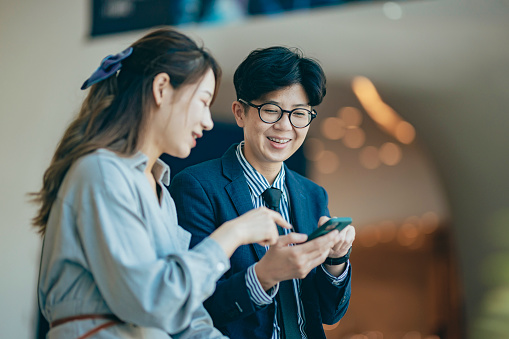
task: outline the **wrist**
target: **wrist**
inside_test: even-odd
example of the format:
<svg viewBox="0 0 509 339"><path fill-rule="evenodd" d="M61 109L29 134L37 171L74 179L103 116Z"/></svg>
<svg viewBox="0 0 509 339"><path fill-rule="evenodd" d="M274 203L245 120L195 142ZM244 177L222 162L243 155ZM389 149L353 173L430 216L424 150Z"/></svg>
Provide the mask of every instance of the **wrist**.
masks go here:
<svg viewBox="0 0 509 339"><path fill-rule="evenodd" d="M209 237L213 239L221 246L228 257L230 257L236 249L240 246L238 237L235 233L235 228L233 224L229 223L225 223L220 227L213 232Z"/></svg>
<svg viewBox="0 0 509 339"><path fill-rule="evenodd" d="M352 247L350 247L348 251L344 256L337 258L332 258L328 257L324 262L324 264L332 266L339 265L343 264L347 262L349 258L351 253Z"/></svg>
<svg viewBox="0 0 509 339"><path fill-rule="evenodd" d="M259 265L263 262L259 261L261 262L256 263L254 267L254 271L257 279L264 291L268 291L278 283L278 281L271 279L270 278L266 273L264 269L263 265Z"/></svg>

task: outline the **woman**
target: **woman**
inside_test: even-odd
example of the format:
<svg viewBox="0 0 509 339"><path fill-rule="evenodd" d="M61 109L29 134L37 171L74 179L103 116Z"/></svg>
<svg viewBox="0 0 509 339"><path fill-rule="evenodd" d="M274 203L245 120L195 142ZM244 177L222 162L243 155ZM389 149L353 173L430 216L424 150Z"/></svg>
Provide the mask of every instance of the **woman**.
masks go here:
<svg viewBox="0 0 509 339"><path fill-rule="evenodd" d="M291 227L280 215L265 208L256 210L224 224L192 250L188 249L190 235L178 226L174 203L163 184L169 185L169 168L157 158L163 153L183 158L188 156L203 132L213 127L209 108L214 99L221 72L214 58L187 37L173 30L161 29L146 35L122 53L105 58L101 65L83 85L82 89L91 88L78 116L68 127L44 176L42 190L36 194L36 200L41 206L33 222L44 236L38 292L41 311L50 324L49 338L155 338L224 338L214 327L201 303L214 291L216 282L229 267L228 259L238 246L249 243L274 244L277 238L276 224Z"/></svg>

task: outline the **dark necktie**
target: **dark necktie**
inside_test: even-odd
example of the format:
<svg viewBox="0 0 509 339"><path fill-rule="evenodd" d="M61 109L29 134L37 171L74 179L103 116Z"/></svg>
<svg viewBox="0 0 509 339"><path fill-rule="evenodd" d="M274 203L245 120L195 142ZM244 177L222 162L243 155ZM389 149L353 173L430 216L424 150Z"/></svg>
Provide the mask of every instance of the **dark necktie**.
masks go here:
<svg viewBox="0 0 509 339"><path fill-rule="evenodd" d="M281 281L279 285L279 290L276 297L278 301L278 322L279 326L282 330L282 337L286 339L297 339L302 337L298 327L297 306L293 280L291 280ZM261 194L268 208L280 213L280 203L282 192L276 188L270 187ZM278 226L279 235L284 235L284 229Z"/></svg>

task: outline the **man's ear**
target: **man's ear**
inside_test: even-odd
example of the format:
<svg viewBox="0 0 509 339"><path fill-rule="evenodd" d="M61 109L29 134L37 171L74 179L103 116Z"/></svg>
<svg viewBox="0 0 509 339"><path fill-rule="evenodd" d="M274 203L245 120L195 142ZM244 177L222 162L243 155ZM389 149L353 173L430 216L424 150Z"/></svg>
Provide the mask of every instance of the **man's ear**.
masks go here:
<svg viewBox="0 0 509 339"><path fill-rule="evenodd" d="M242 128L243 128L245 124L244 119L245 121L245 113L244 106L238 101L234 101L232 104L232 111L236 120L238 126Z"/></svg>
<svg viewBox="0 0 509 339"><path fill-rule="evenodd" d="M171 87L169 75L166 73L159 73L154 77L153 84L152 89L153 87L153 94L155 103L159 108L163 102L163 97L170 94L170 91Z"/></svg>

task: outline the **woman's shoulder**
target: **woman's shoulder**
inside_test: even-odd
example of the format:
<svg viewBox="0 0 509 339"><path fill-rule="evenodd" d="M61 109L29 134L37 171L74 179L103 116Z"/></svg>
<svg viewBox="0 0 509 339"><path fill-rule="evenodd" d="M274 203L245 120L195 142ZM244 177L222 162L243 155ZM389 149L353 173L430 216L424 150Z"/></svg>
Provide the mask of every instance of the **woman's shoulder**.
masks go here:
<svg viewBox="0 0 509 339"><path fill-rule="evenodd" d="M113 152L106 149L99 149L81 157L73 164L70 171L79 176L90 177L90 176L107 174L110 172L124 172L129 170L128 161L129 157L123 157Z"/></svg>
<svg viewBox="0 0 509 339"><path fill-rule="evenodd" d="M106 149L100 149L83 156L76 161L71 167L65 178L64 186L73 187L96 187L101 188L118 186L120 188L125 187L128 182L133 180L134 174L136 167L135 157L129 157L121 156L113 152ZM138 159L139 164L143 164L143 159Z"/></svg>

